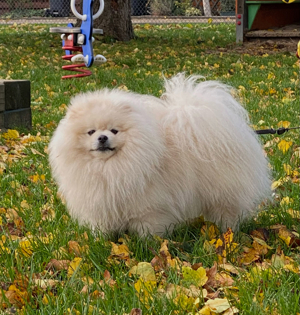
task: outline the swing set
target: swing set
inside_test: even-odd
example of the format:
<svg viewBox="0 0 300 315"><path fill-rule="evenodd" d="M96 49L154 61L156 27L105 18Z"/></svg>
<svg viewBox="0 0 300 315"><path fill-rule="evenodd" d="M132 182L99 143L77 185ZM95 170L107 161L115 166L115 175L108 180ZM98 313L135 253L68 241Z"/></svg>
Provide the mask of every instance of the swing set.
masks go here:
<svg viewBox="0 0 300 315"><path fill-rule="evenodd" d="M73 13L82 22L80 27L75 27L71 22L65 27L54 27L50 28L50 33L60 33L62 41L62 49L65 50L65 54L62 58L65 60L69 60L74 64L62 66L62 69L76 72L80 72L76 74L62 76L62 79L76 78L81 77L89 76L93 73L90 70L82 68L88 68L95 64L105 63L108 60L102 55L98 55L94 56L93 51L93 40L94 42L93 34L103 34L103 30L99 29L93 29L93 20L97 19L103 12L104 8L104 0L99 0L100 4L98 12L93 15L93 0L83 0L83 14L79 14L75 6L75 0L71 0L71 4L70 6ZM78 54L72 54L77 51L82 53Z"/></svg>

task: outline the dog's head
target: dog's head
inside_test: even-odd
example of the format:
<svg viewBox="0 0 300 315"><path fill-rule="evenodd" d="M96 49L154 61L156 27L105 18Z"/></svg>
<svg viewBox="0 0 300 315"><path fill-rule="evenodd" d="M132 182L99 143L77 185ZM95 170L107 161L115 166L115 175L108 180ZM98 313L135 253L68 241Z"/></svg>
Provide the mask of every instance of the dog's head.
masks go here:
<svg viewBox="0 0 300 315"><path fill-rule="evenodd" d="M63 124L68 145L73 147L80 154L103 160L107 160L121 152L132 155L136 152L141 151L156 150L155 148L160 141L161 135L159 135L160 131L155 120L143 105L141 99L140 95L117 90L109 90L105 89L100 91L87 93L78 95L71 100L71 104L68 109L66 117Z"/></svg>

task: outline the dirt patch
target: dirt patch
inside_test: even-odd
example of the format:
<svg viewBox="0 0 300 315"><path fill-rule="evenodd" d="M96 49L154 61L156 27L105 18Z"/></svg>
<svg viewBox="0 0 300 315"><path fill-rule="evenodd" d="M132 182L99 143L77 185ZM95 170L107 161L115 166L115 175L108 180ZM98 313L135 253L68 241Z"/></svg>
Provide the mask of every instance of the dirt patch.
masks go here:
<svg viewBox="0 0 300 315"><path fill-rule="evenodd" d="M207 53L214 54L221 52L226 53L233 53L254 55L261 56L265 54L287 53L294 55L296 55L297 49L297 45L299 41L298 39L267 39L252 39L249 41L247 41L242 44L230 44L225 47L219 47L213 50L206 50Z"/></svg>
<svg viewBox="0 0 300 315"><path fill-rule="evenodd" d="M256 55L270 54L281 53L287 53L296 54L297 50L298 39L280 39L252 39L243 43L243 45L231 45L227 47L228 51L235 52L243 54Z"/></svg>

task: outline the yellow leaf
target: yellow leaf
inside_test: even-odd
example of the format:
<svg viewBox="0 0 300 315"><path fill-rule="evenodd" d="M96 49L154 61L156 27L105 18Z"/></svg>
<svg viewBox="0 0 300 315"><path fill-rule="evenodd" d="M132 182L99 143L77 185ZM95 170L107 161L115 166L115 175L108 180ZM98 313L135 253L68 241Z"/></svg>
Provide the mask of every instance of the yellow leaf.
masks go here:
<svg viewBox="0 0 300 315"><path fill-rule="evenodd" d="M287 175L292 175L293 171L292 173L292 167L289 165L284 163L283 166L285 171Z"/></svg>
<svg viewBox="0 0 300 315"><path fill-rule="evenodd" d="M220 239L218 239L215 245L216 248L223 246L223 241Z"/></svg>
<svg viewBox="0 0 300 315"><path fill-rule="evenodd" d="M183 266L182 269L183 279L188 282L195 284L197 286L202 286L207 282L208 278L206 274L206 270L202 267L200 267L196 270L191 269L193 268Z"/></svg>
<svg viewBox="0 0 300 315"><path fill-rule="evenodd" d="M151 281L155 281L156 283L156 279L155 272L151 264L146 262L141 262L136 266L132 267L129 272L130 273L134 275L139 275L141 279L145 282Z"/></svg>
<svg viewBox="0 0 300 315"><path fill-rule="evenodd" d="M5 133L3 133L2 137L5 139L9 140L13 140L19 138L19 134L18 131L10 129L7 129L9 130Z"/></svg>
<svg viewBox="0 0 300 315"><path fill-rule="evenodd" d="M288 246L290 246L291 241L291 237L292 235L290 231L286 229L282 228L283 229L279 229L278 234L279 238L283 240L286 244Z"/></svg>
<svg viewBox="0 0 300 315"><path fill-rule="evenodd" d="M148 309L149 305L150 307L149 302L153 300L152 295L156 286L156 281L148 281L144 282L142 279L139 279L134 285L134 287L138 294L138 296L140 300Z"/></svg>
<svg viewBox="0 0 300 315"><path fill-rule="evenodd" d="M139 279L134 285L135 288L138 293L149 292L147 293L152 293L154 289L155 287L156 289L156 281L144 281L141 279Z"/></svg>
<svg viewBox="0 0 300 315"><path fill-rule="evenodd" d="M44 305L48 305L49 303L49 301L46 295L44 293L43 299L42 297L42 302Z"/></svg>
<svg viewBox="0 0 300 315"><path fill-rule="evenodd" d="M223 234L225 243L227 245L231 244L233 240L233 232L231 228L228 228L226 232Z"/></svg>
<svg viewBox="0 0 300 315"><path fill-rule="evenodd" d="M7 252L9 255L11 251L8 247L4 246L4 245L6 241L6 236L4 235L2 235L2 237L0 241L0 253ZM0 216L0 221L1 221L1 217ZM1 226L1 222L0 223Z"/></svg>
<svg viewBox="0 0 300 315"><path fill-rule="evenodd" d="M207 235L210 241L211 240L212 240L216 238L219 233L219 231L216 225L212 224L211 225L207 226L209 225L204 225L201 229L201 234L203 235Z"/></svg>
<svg viewBox="0 0 300 315"><path fill-rule="evenodd" d="M283 184L281 180L277 180L279 181L274 181L271 186L271 189L274 190L279 187Z"/></svg>
<svg viewBox="0 0 300 315"><path fill-rule="evenodd" d="M30 257L33 253L33 244L32 240L29 240L29 239L25 237L19 243L20 253L24 255L26 257Z"/></svg>
<svg viewBox="0 0 300 315"><path fill-rule="evenodd" d="M207 22L209 24L211 24L213 20L211 19L213 18L209 18Z"/></svg>
<svg viewBox="0 0 300 315"><path fill-rule="evenodd" d="M299 274L300 272L300 267L295 265L296 264L286 264L285 266L284 264L284 269L291 271L297 274Z"/></svg>
<svg viewBox="0 0 300 315"><path fill-rule="evenodd" d="M59 106L59 110L62 112L65 112L67 109L67 105L66 104L62 104Z"/></svg>
<svg viewBox="0 0 300 315"><path fill-rule="evenodd" d="M282 140L278 143L278 147L280 151L281 150L284 153L286 153L293 143L292 141L287 141L283 139L284 140Z"/></svg>
<svg viewBox="0 0 300 315"><path fill-rule="evenodd" d="M281 206L285 205L289 205L288 204L293 202L293 199L292 199L287 196L285 197L283 197L280 203Z"/></svg>
<svg viewBox="0 0 300 315"><path fill-rule="evenodd" d="M71 277L74 273L76 271L79 269L82 262L82 258L78 257L76 257L70 262L70 266L69 264L67 275L68 273L68 277Z"/></svg>
<svg viewBox="0 0 300 315"><path fill-rule="evenodd" d="M289 127L291 123L288 121L280 121L279 123L278 121L278 125L277 123L278 127L288 128Z"/></svg>
<svg viewBox="0 0 300 315"><path fill-rule="evenodd" d="M216 313L212 312L211 311L210 307L206 305L207 306L205 306L196 314L199 315L197 314L206 315L213 315Z"/></svg>
<svg viewBox="0 0 300 315"><path fill-rule="evenodd" d="M128 246L124 244L118 245L112 242L111 241L112 246L111 253L112 254L110 255L117 256L124 258L129 257L129 250Z"/></svg>
<svg viewBox="0 0 300 315"><path fill-rule="evenodd" d="M174 300L174 303L177 305L179 305L181 309L188 311L192 311L192 310L194 307L194 299L183 294L179 294Z"/></svg>
<svg viewBox="0 0 300 315"><path fill-rule="evenodd" d="M121 90L128 91L128 87L125 85L123 84L119 86L118 89Z"/></svg>
<svg viewBox="0 0 300 315"><path fill-rule="evenodd" d="M230 306L229 302L226 297L223 299L217 298L213 300L207 300L209 301L205 302L205 305L209 307L211 310L212 311L216 313L221 313L225 311L230 308Z"/></svg>
<svg viewBox="0 0 300 315"><path fill-rule="evenodd" d="M36 150L37 149L31 148L31 152L35 155L39 155L43 157L45 157L45 155Z"/></svg>
<svg viewBox="0 0 300 315"><path fill-rule="evenodd" d="M88 285L92 285L94 282L92 278L88 276L85 276L80 279L84 282L82 283L84 283Z"/></svg>
<svg viewBox="0 0 300 315"><path fill-rule="evenodd" d="M23 200L21 203L21 208L25 209L29 209L30 208L26 200Z"/></svg>
<svg viewBox="0 0 300 315"><path fill-rule="evenodd" d="M230 308L225 311L222 315L230 315L239 314L239 309L237 309L237 308L233 306L233 307Z"/></svg>
<svg viewBox="0 0 300 315"><path fill-rule="evenodd" d="M290 216L292 216L292 218L297 219L299 220L300 218L300 211L295 210L291 209L289 209L285 212L289 213Z"/></svg>

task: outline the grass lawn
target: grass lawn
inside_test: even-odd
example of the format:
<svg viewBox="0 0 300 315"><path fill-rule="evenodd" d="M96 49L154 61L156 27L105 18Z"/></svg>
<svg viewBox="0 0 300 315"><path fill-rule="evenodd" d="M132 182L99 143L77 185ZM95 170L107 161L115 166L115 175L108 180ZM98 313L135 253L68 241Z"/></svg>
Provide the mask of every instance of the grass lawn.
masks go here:
<svg viewBox="0 0 300 315"><path fill-rule="evenodd" d="M234 25L183 25L149 26L135 26L136 39L126 43L100 38L94 44L95 54L101 53L109 60L106 64L92 68L93 76L79 79L61 80L61 76L68 73L60 68L68 62L61 60L62 50L59 34L49 34L49 26L16 25L0 26L0 79L26 79L31 81L31 99L33 118L33 130L14 128L0 132L0 173L1 179L0 204L0 314L138 314L140 308L144 314L262 314L285 315L300 314L300 257L299 162L300 155L299 130L292 130L282 135L263 135L261 139L272 169L274 194L272 202L262 205L260 214L242 226L240 231L221 234L217 227L201 218L189 226L180 226L163 240L157 237L141 239L135 235L93 235L89 229L80 226L70 218L59 196L48 165L47 146L53 131L64 114L70 97L80 92L106 87L126 89L160 96L162 75L168 77L181 71L203 75L208 79L216 79L236 87L236 94L248 110L254 129L294 127L299 125L299 62L294 53L278 52L276 45L264 51L259 46L252 52L236 53Z"/></svg>

